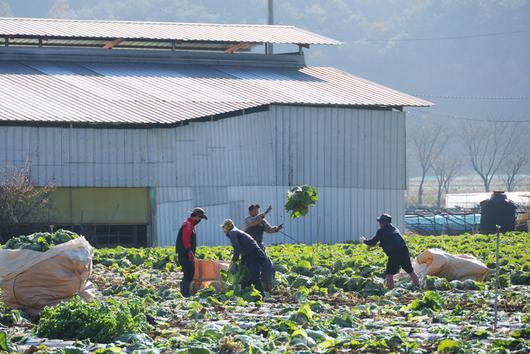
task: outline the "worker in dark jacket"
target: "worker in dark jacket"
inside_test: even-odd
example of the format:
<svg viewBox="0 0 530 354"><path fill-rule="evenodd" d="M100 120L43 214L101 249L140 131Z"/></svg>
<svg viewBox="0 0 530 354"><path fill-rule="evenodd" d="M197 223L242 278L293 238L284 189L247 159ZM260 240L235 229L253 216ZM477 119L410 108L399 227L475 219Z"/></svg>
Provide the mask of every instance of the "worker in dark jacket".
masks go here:
<svg viewBox="0 0 530 354"><path fill-rule="evenodd" d="M195 267L196 237L195 226L203 219L208 219L203 208L196 208L192 210L190 217L185 220L179 230L176 242L176 252L178 255L178 261L182 268L183 274L183 278L181 282L181 292L183 296L188 297L191 295L191 285L194 277Z"/></svg>
<svg viewBox="0 0 530 354"><path fill-rule="evenodd" d="M405 241L401 235L399 230L391 223L392 219L390 215L386 214L382 214L377 220L380 227L375 236L369 240L363 237L360 238L367 246L375 246L379 243L385 253L388 257L385 274L386 276L387 288L390 290L394 288L394 281L393 276L399 272L401 266L409 275L414 284L419 287L420 286L418 277L413 268L411 263L409 251Z"/></svg>
<svg viewBox="0 0 530 354"><path fill-rule="evenodd" d="M480 202L481 216L479 229L480 233L487 234L493 234L497 232L497 225L501 226L500 231L502 233L515 230L517 212L517 205L512 201L507 199L507 194L503 191L494 191L490 198L491 199L484 200Z"/></svg>
<svg viewBox="0 0 530 354"><path fill-rule="evenodd" d="M263 241L264 233L277 233L283 228L283 224L276 226L272 226L266 219L266 215L273 209L270 205L264 213L260 213L260 204L253 204L248 207L249 216L245 220L245 232L251 236L257 243L262 250L266 253L265 247ZM274 268L271 259L267 255L267 271L264 272L263 277L263 285L266 291L271 291L272 289L274 276Z"/></svg>
<svg viewBox="0 0 530 354"><path fill-rule="evenodd" d="M229 238L234 251L232 259L231 270L239 259L241 256L241 263L248 268L251 282L254 286L263 296L265 295L262 283L261 275L265 268L268 267L268 263L265 254L254 239L249 235L236 227L231 219L226 219L222 225L223 231L228 238Z"/></svg>

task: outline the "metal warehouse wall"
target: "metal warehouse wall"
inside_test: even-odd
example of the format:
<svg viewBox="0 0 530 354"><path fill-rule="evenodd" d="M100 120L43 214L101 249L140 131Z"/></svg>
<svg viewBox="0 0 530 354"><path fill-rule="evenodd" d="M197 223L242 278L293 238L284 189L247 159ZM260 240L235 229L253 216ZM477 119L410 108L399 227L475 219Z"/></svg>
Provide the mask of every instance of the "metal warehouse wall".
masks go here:
<svg viewBox="0 0 530 354"><path fill-rule="evenodd" d="M376 229L375 217L385 210L397 216L396 225L403 226L405 175L405 114L398 112L325 107L289 106L272 106L271 110L215 121L191 123L181 127L148 129L84 129L0 126L0 158L10 164L21 164L28 159L32 161L32 176L36 183L44 184L51 180L58 186L87 187L151 187L156 190L155 233L159 245L172 245L181 222L193 206L204 206L210 218L197 227L201 244L228 244L219 227L225 218L231 217L240 225L250 203L272 204L274 208L269 220L274 223L285 222L289 234L304 242L330 242L354 240L360 235L373 233ZM291 221L282 209L288 186L309 183L318 187L321 199L305 218ZM271 235L269 241L289 242L283 235Z"/></svg>

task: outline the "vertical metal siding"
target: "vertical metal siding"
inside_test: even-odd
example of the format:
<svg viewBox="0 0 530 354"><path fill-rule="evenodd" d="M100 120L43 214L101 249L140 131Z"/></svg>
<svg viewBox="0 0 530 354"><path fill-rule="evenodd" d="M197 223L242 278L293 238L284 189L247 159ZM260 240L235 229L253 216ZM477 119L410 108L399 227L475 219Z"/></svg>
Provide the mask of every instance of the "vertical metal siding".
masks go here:
<svg viewBox="0 0 530 354"><path fill-rule="evenodd" d="M276 180L276 184L283 185L287 184L289 175L294 168L293 180L294 184L310 181L315 185L379 189L403 188L404 164L404 135L402 113L398 112L362 110L352 110L341 108L323 108L289 107L280 106L275 108L276 125L280 127L277 132L276 163L280 175Z"/></svg>
<svg viewBox="0 0 530 354"><path fill-rule="evenodd" d="M210 218L198 226L200 244L226 244L219 226L225 218L231 217L241 226L249 203L272 204L274 209L270 218L273 223L285 222L289 233L303 242L342 242L357 239L359 235L373 233L376 228L375 218L384 211L394 214L399 228L403 223L405 177L405 114L400 112L361 110L330 107L275 106L268 111L209 122L196 122L172 128L136 129L85 129L0 126L0 158L7 164L21 166L28 158L32 163L32 178L40 185L52 180L57 186L124 187L153 187L156 191L156 224L158 245L172 245L181 222L193 206L204 206ZM292 221L282 209L289 186L303 183L315 184L320 193L320 201L307 217ZM271 235L266 238L271 242L290 242L283 235Z"/></svg>

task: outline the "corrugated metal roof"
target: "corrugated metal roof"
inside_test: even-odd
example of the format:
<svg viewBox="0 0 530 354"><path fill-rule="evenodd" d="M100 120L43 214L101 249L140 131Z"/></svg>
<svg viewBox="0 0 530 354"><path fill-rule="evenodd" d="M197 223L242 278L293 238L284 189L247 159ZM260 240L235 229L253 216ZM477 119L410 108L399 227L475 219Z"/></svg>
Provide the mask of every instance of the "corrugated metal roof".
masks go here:
<svg viewBox="0 0 530 354"><path fill-rule="evenodd" d="M293 104L400 107L405 106L431 106L430 102L396 91L333 68L325 67L306 67L296 68L213 65L170 65L103 63L78 63L35 61L22 62L12 61L0 62L0 121L67 122L100 123L163 124L174 123L257 107L270 104Z"/></svg>
<svg viewBox="0 0 530 354"><path fill-rule="evenodd" d="M116 48L121 49L152 49L185 50L197 50L224 51L234 45L233 43L217 42L180 42L174 44L170 41L152 40L148 41L140 40L125 40L120 42ZM68 38L58 39L44 39L40 44L38 38L30 37L32 38L23 37L21 38L10 38L8 41L9 46L37 46L41 45L45 47L94 47L101 48L110 41L107 39L80 39L76 38L72 39ZM237 50L239 52L248 51L256 45L249 45ZM5 38L0 38L0 46L5 46Z"/></svg>
<svg viewBox="0 0 530 354"><path fill-rule="evenodd" d="M292 26L282 25L219 24L187 23L159 22L80 20L24 18L0 18L0 36L23 37L80 38L99 38L112 39L119 38L133 40L171 40L187 42L211 42L286 43L310 45L315 44L337 45L341 42Z"/></svg>

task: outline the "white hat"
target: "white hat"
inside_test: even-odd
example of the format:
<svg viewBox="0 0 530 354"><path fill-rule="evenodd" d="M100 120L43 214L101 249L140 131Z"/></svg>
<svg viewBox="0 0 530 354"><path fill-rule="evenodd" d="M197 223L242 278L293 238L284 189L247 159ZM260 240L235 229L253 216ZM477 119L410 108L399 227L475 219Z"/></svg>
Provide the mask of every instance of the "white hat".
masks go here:
<svg viewBox="0 0 530 354"><path fill-rule="evenodd" d="M229 226L229 225L233 227L234 225L233 221L230 219L225 219L222 225L219 226L222 228L226 227L224 226Z"/></svg>

